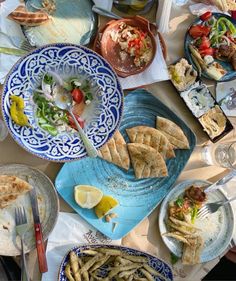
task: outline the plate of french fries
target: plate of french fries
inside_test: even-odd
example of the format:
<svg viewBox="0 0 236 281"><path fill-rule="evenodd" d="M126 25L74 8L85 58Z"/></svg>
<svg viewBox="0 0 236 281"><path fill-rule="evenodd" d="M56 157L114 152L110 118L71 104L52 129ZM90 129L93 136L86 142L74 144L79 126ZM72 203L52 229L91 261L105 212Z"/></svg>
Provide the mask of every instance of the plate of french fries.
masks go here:
<svg viewBox="0 0 236 281"><path fill-rule="evenodd" d="M109 281L121 281L126 280L130 281L134 280L145 281L173 281L173 275L170 266L158 258L144 252L127 247L111 245L83 245L81 246L76 246L69 250L62 260L59 272L58 281L94 281L98 280Z"/></svg>
<svg viewBox="0 0 236 281"><path fill-rule="evenodd" d="M199 218L197 214L199 209L207 203L209 203L228 200L227 199L223 191L219 189L211 192L204 192L204 189L212 183L201 180L187 180L176 185L166 197L162 203L159 216L159 225L160 233L165 244L173 254L180 258L182 263L190 265L206 262L214 259L224 253L231 241L234 228L234 217L231 205L229 204L222 206L218 211L203 218Z"/></svg>

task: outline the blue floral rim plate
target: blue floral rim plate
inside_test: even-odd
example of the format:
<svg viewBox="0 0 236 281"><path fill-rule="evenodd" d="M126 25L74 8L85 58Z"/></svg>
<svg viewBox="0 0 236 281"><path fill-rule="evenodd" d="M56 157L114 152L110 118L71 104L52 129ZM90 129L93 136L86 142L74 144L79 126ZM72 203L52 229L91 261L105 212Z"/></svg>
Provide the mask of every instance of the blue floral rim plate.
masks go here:
<svg viewBox="0 0 236 281"><path fill-rule="evenodd" d="M185 55L187 59L194 67L197 71L197 69L193 60L192 59L190 52L189 47L188 47L191 41L193 41L193 39L189 34L189 29L194 25L199 24L203 21L199 18L197 18L189 27L187 30L184 41L184 47ZM222 65L222 67L228 72L219 80L216 81L218 82L224 82L236 79L236 71L234 71L230 63L215 59L218 63ZM224 17L231 21L235 26L236 28L236 20L235 20L231 17L222 13L212 13L213 16L218 19L220 17ZM202 74L202 76L210 80L214 80L214 79L210 77L203 71Z"/></svg>
<svg viewBox="0 0 236 281"><path fill-rule="evenodd" d="M64 162L79 159L87 155L84 145L77 132L72 133L64 132L60 133L56 136L53 136L39 127L35 115L35 106L32 100L32 96L35 89L40 85L43 75L50 70L56 72L62 76L81 76L85 75L90 84L99 89L96 93L94 105L87 113L88 122L85 123L85 132L92 143L98 149L106 143L113 135L120 123L123 110L123 91L116 75L110 65L99 55L93 51L85 47L77 45L62 43L43 46L36 49L20 59L13 67L10 71L4 83L2 97L2 111L4 119L13 138L16 142L29 152L37 156L50 161ZM30 125L22 127L13 122L10 113L10 95L15 95L23 98L25 105L24 113L27 115Z"/></svg>
<svg viewBox="0 0 236 281"><path fill-rule="evenodd" d="M230 244L232 237L234 229L234 217L231 205L229 203L223 207L219 209L216 213L210 215L202 221L200 225L203 225L204 229L200 232L200 234L204 240L204 244L203 249L200 256L200 261L201 263L210 261L220 256L227 248ZM182 243L172 238L161 235L168 232L165 221L167 220L168 205L170 201L173 201L183 194L186 189L192 185L201 186L208 186L210 183L207 181L192 179L181 182L176 185L165 198L161 205L159 217L159 225L160 233L165 244L169 249L173 253L180 258L182 255ZM225 201L227 198L221 190L216 190L216 191L207 193L207 201L210 202ZM201 229L198 223L197 227ZM195 226L197 222L196 219Z"/></svg>
<svg viewBox="0 0 236 281"><path fill-rule="evenodd" d="M106 245L100 244L102 245L85 245L75 246L69 250L67 254L64 257L61 263L59 270L58 277L58 281L68 281L68 279L65 274L65 268L67 264L69 261L69 255L70 251L74 251L77 255L78 256L85 256L85 254L81 253L82 251L90 249L95 250L98 248L104 248L120 250L125 253L130 255L139 256L143 256L147 258L148 260L148 265L150 266L159 273L163 276L163 278L155 276L152 276L154 281L173 281L173 274L171 269L169 265L156 257L144 252L134 249L127 247L111 245ZM102 272L104 276L107 274L107 266L104 266ZM116 280L114 277L111 281Z"/></svg>
<svg viewBox="0 0 236 281"><path fill-rule="evenodd" d="M133 167L126 171L119 167L100 158L93 159L89 158L83 159L65 164L57 175L55 182L55 186L58 192L65 201L83 218L106 236L114 240L122 238L153 211L170 190L179 175L184 168L195 146L196 140L195 136L185 123L159 100L150 93L141 89L129 93L125 98L124 115L119 130L124 137L126 142L130 142L126 133L126 128L129 128L140 125L155 127L156 116L160 116L165 117L175 122L181 127L189 141L190 149L186 150L175 149L176 158L166 160L169 176L160 178L149 178L137 180L134 175ZM90 185L95 186L100 189L106 195L111 195L119 201L119 205L113 210L119 216L111 221L111 223L107 223L104 218L99 220L92 209L83 209L74 201L74 185ZM113 222L117 223L116 228L113 230Z"/></svg>

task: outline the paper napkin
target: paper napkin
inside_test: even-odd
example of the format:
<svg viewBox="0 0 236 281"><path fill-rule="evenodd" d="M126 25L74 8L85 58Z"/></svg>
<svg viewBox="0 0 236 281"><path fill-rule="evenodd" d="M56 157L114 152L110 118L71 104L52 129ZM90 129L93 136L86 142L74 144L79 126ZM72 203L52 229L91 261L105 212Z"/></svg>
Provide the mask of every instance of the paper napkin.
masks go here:
<svg viewBox="0 0 236 281"><path fill-rule="evenodd" d="M66 253L74 246L81 244L107 244L120 245L122 240L112 240L105 236L86 222L77 214L60 212L58 218L57 222L53 230L48 239L46 255L47 259L48 267L48 272L44 273L42 277L42 281L54 281L58 279L58 271L62 260Z"/></svg>
<svg viewBox="0 0 236 281"><path fill-rule="evenodd" d="M199 4L194 4L189 6L189 9L192 14L195 15L199 16L208 11L222 13L224 13L215 6L213 5L208 5L201 3L197 3ZM229 15L226 11L225 14L228 14Z"/></svg>
<svg viewBox="0 0 236 281"><path fill-rule="evenodd" d="M119 78L120 81L123 89L128 89L142 86L162 81L169 80L168 69L161 50L161 46L159 38L159 36L156 36L156 38L157 50L156 55L152 63L144 72L124 78Z"/></svg>
<svg viewBox="0 0 236 281"><path fill-rule="evenodd" d="M16 36L25 39L25 38L22 32L20 25L8 19L7 18L8 14L12 12L20 3L20 1L18 0L6 0L5 2L1 3L0 12L0 31L5 33L9 35L10 36ZM8 55L4 54L0 54L0 83L4 82L5 77L13 65L18 61L20 57L18 56ZM7 37L1 34L0 35L0 43L1 47L8 47L15 48Z"/></svg>

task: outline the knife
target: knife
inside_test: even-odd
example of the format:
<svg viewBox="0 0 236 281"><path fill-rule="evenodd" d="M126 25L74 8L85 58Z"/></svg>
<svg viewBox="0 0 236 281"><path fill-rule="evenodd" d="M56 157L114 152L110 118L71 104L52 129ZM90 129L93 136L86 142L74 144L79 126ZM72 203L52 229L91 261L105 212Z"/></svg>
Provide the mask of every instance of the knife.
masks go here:
<svg viewBox="0 0 236 281"><path fill-rule="evenodd" d="M0 53L11 55L22 56L28 53L29 51L24 50L15 48L1 47L0 48Z"/></svg>
<svg viewBox="0 0 236 281"><path fill-rule="evenodd" d="M29 193L30 195L31 204L34 222L35 238L36 245L38 258L39 268L41 273L47 272L48 270L47 262L46 257L45 249L41 226L39 213L38 206L36 191L34 186L35 184L32 178L30 177L28 177L28 181L32 188Z"/></svg>
<svg viewBox="0 0 236 281"><path fill-rule="evenodd" d="M222 178L216 182L212 184L205 189L204 190L205 193L214 191L220 188L221 187L229 181L234 177L236 176L236 171L234 170L231 171Z"/></svg>

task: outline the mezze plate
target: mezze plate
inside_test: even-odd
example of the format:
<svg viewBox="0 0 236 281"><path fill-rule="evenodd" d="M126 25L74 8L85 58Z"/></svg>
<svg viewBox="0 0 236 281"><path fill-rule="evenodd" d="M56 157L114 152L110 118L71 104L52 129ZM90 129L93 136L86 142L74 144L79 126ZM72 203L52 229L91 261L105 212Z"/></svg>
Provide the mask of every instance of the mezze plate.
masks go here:
<svg viewBox="0 0 236 281"><path fill-rule="evenodd" d="M197 25L201 25L205 23L199 18L197 18L189 27L186 33L184 41L184 47L185 55L189 62L196 68L189 49L189 44L194 40L189 34L189 30L192 26ZM228 81L233 80L236 78L236 72L233 68L230 62L221 60L215 59L216 62L222 65L222 67L228 72L219 80L216 81L219 82L224 82ZM222 17L223 17L230 21L235 28L236 28L236 20L235 20L231 17L222 13L212 13L213 17L217 20ZM203 71L202 76L208 79L213 80L215 80ZM212 29L211 31L210 35L212 33Z"/></svg>
<svg viewBox="0 0 236 281"><path fill-rule="evenodd" d="M99 158L93 159L89 158L65 164L64 165L57 176L55 183L56 189L66 202L82 217L104 234L112 239L120 239L130 231L148 215L160 202L169 191L186 164L192 152L196 142L195 136L185 123L160 101L148 92L142 89L138 89L128 94L125 99L124 116L120 126L120 130L126 141L129 142L125 129L139 125L145 125L151 127L155 127L156 116L160 116L168 118L178 124L182 129L189 140L190 150L175 150L176 157L168 160L166 162L168 168L169 176L164 178L152 178L137 180L134 175L134 171L131 167L128 172L118 167ZM93 209L84 209L78 206L74 199L74 186L83 184L95 186L102 190L104 194L112 196L119 200L119 204L114 211L118 214L118 218L111 220L117 223L114 231L113 223L108 223L103 219L97 219Z"/></svg>
<svg viewBox="0 0 236 281"><path fill-rule="evenodd" d="M40 47L47 44L56 43L71 43L83 45L86 45L90 43L92 38L95 36L97 28L97 16L92 10L92 4L93 4L91 0L72 0L68 1L62 0L55 1L56 9L51 15L51 19L44 24L37 26L29 27L31 26L22 26L23 31L32 46ZM26 3L28 9L35 11L34 7L41 7L41 1L37 0L27 0Z"/></svg>
<svg viewBox="0 0 236 281"><path fill-rule="evenodd" d="M68 277L67 279L65 272L65 268L69 261L70 260L69 256L69 252L74 251L78 257L88 257L87 255L82 252L86 250L91 250L95 251L100 248L105 248L109 251L110 250L117 250L121 252L121 254L136 256L143 256L141 257L147 258L147 262L149 266L159 273L156 276L152 275L153 281L161 281L163 280L168 281L172 281L173 279L173 274L169 265L164 262L156 257L144 252L134 249L126 247L121 246L109 245L82 245L78 246L74 246L64 257L61 263L58 276L58 281L68 281ZM106 276L109 271L109 265L104 265L101 267L101 274L103 277ZM115 280L119 279L113 277L111 281ZM101 279L104 280L106 279Z"/></svg>
<svg viewBox="0 0 236 281"><path fill-rule="evenodd" d="M195 226L202 230L201 231L200 234L204 240L204 246L200 256L200 261L201 263L210 261L221 255L226 250L230 243L232 236L234 228L234 217L231 205L228 204L223 207L219 209L216 213L210 215L203 219L197 218L195 222ZM163 234L169 232L166 225L166 221L168 218L168 207L169 203L176 200L179 196L181 197L187 188L193 185L197 186L206 187L211 183L201 180L187 180L178 184L177 184L165 198L161 205L159 217L159 227L162 238L164 242L171 252L177 256L181 258L182 254L183 243L180 242L170 237L163 236ZM222 201L228 200L224 194L221 190L215 190L217 191L207 193L207 203Z"/></svg>

